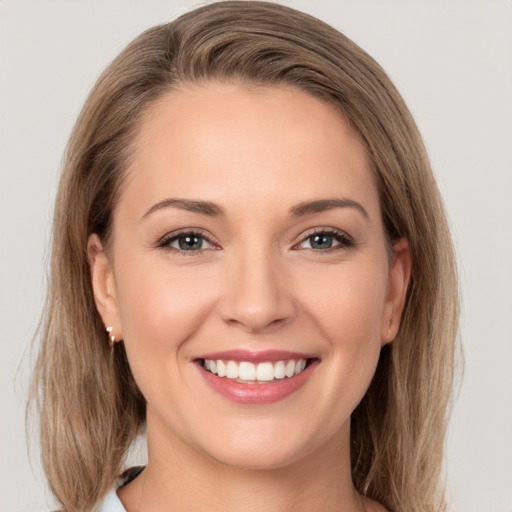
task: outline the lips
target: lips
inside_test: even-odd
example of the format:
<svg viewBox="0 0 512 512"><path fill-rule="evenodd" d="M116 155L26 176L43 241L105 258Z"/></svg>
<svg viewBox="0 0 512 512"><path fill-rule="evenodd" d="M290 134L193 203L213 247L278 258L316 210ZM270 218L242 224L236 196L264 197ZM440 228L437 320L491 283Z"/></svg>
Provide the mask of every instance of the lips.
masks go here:
<svg viewBox="0 0 512 512"><path fill-rule="evenodd" d="M206 382L213 390L222 396L236 403L243 404L268 404L282 400L299 390L306 382L319 362L318 358L303 354L281 351L256 351L236 350L206 354L196 359L197 366Z"/></svg>

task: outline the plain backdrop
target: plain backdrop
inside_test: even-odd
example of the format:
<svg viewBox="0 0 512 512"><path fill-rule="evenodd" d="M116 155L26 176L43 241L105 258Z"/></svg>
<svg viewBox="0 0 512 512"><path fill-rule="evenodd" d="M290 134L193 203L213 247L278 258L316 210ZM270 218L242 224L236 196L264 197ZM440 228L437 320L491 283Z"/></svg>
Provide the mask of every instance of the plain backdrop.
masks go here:
<svg viewBox="0 0 512 512"><path fill-rule="evenodd" d="M282 2L315 15L347 34L381 63L402 92L423 133L447 207L459 256L463 307L461 334L467 364L449 431L446 470L452 512L512 512L512 40L512 3L508 0L385 0L291 0ZM0 459L0 512L46 511L51 508L51 498L42 473L36 444L29 459L25 442L24 411L31 361L29 348L42 308L52 209L62 155L69 132L88 91L103 68L140 31L202 4L194 0L162 1L0 0Z"/></svg>

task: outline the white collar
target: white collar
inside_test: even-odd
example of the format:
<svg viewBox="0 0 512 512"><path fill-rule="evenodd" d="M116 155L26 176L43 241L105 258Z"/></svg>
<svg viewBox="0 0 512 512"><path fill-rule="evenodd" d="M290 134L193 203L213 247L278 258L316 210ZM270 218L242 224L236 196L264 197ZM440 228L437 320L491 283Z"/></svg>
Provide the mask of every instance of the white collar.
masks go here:
<svg viewBox="0 0 512 512"><path fill-rule="evenodd" d="M122 504L118 496L115 488L113 488L105 497L98 510L98 512L126 512L126 510Z"/></svg>

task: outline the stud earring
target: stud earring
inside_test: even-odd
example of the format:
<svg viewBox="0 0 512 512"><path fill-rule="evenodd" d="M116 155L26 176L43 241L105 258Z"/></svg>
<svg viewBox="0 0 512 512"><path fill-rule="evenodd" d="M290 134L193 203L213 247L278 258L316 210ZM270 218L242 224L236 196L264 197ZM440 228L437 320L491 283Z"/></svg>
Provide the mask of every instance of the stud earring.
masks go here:
<svg viewBox="0 0 512 512"><path fill-rule="evenodd" d="M391 323L392 323L391 319L389 319L388 326L388 332L387 330L388 337L391 337Z"/></svg>
<svg viewBox="0 0 512 512"><path fill-rule="evenodd" d="M115 335L111 334L113 330L113 328L114 327L110 326L106 328L106 331L108 335L109 339L109 344L111 348L113 347L116 341L115 339Z"/></svg>

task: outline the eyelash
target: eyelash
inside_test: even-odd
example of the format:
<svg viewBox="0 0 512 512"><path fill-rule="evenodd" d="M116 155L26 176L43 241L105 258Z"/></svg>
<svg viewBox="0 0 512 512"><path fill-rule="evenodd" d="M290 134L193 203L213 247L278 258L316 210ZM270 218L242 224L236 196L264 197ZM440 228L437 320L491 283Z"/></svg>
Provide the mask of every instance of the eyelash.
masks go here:
<svg viewBox="0 0 512 512"><path fill-rule="evenodd" d="M315 236L320 235L331 237L338 242L338 245L326 249L304 248L302 249L319 253L329 253L333 251L344 249L346 250L354 247L355 243L353 239L343 231L332 228L314 228L313 230L304 234L300 242L294 245L292 249L299 249L301 245ZM181 238L188 237L193 237L201 239L214 246L217 244L214 244L206 233L199 230L187 230L176 233L167 234L156 243L158 248L180 253L187 256L191 256L199 254L205 250L213 250L211 249L198 249L186 250L175 247L171 247L172 243L177 241ZM212 249L217 251L217 248Z"/></svg>
<svg viewBox="0 0 512 512"><path fill-rule="evenodd" d="M186 230L176 233L167 234L162 238L158 241L157 246L159 248L180 253L189 256L199 254L206 249L186 250L174 247L170 247L172 243L179 240L180 238L191 237L195 237L205 241L210 244L216 246L207 235L206 233L199 230L190 230Z"/></svg>
<svg viewBox="0 0 512 512"><path fill-rule="evenodd" d="M316 253L329 253L333 251L345 249L345 250L353 248L355 244L354 240L344 232L340 230L332 228L314 228L313 230L304 234L301 241L293 247L295 248L300 247L300 245L317 235L323 235L330 237L340 243L334 247L330 247L326 249L304 248L306 250L313 251Z"/></svg>

